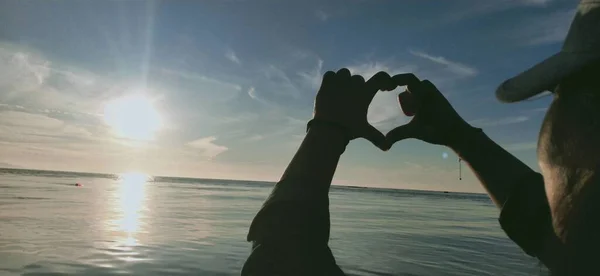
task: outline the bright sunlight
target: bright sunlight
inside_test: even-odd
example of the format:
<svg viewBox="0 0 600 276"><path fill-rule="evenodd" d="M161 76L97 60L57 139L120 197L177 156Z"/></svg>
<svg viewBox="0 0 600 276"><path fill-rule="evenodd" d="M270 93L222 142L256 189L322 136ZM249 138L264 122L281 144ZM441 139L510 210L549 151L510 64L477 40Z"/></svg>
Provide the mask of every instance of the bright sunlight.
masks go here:
<svg viewBox="0 0 600 276"><path fill-rule="evenodd" d="M143 229L145 215L144 212L147 198L146 191L146 187L147 181L151 180L150 176L137 172L128 172L120 175L116 183L118 188L115 191L113 206L114 206L117 215L110 223L111 229L115 235L120 235L118 239L123 245L132 246L137 244L137 234Z"/></svg>
<svg viewBox="0 0 600 276"><path fill-rule="evenodd" d="M130 139L139 140L152 140L156 131L160 130L161 124L161 116L152 104L152 101L147 97L141 94L137 94L127 96L111 101L105 106L104 113L105 122L110 126L117 136Z"/></svg>

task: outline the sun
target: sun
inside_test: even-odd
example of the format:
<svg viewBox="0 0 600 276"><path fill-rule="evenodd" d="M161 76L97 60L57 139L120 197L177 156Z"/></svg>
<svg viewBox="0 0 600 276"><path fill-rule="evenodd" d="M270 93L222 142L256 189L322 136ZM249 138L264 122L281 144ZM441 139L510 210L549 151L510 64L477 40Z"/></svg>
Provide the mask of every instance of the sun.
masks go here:
<svg viewBox="0 0 600 276"><path fill-rule="evenodd" d="M152 101L147 97L142 94L135 94L116 99L106 104L104 111L104 119L106 124L110 126L117 136L130 139L139 140L152 140L155 133L161 128L161 117L159 113L154 107Z"/></svg>

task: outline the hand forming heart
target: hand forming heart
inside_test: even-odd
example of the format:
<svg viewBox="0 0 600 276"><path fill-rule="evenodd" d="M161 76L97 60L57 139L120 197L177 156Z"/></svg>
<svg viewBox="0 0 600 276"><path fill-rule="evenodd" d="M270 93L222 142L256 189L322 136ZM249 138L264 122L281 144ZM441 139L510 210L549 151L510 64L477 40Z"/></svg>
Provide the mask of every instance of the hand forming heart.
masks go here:
<svg viewBox="0 0 600 276"><path fill-rule="evenodd" d="M367 81L361 75L351 75L349 69L343 68L336 73L330 71L325 74L320 88L316 98L313 119L309 125L314 122L324 122L339 126L346 131L348 141L360 137L365 138L381 149L388 150L395 142L409 138L415 138L429 143L450 146L462 135L463 131L473 130L456 112L445 98L432 83L426 80L422 81L412 74L400 74L392 77L384 71L379 72ZM407 86L407 90L399 95L399 102L404 113L408 116L414 116L410 122L396 128L384 135L367 122L367 110L374 96L379 90L390 91L399 86Z"/></svg>
<svg viewBox="0 0 600 276"><path fill-rule="evenodd" d="M415 138L433 144L451 146L462 138L466 132L478 130L474 128L464 121L438 89L429 80L419 81L413 74L403 74L392 77L397 85L407 85L407 90L398 96L400 106L407 116L414 116L410 122L404 125L397 127L386 134L386 147L389 148L396 142L408 138Z"/></svg>

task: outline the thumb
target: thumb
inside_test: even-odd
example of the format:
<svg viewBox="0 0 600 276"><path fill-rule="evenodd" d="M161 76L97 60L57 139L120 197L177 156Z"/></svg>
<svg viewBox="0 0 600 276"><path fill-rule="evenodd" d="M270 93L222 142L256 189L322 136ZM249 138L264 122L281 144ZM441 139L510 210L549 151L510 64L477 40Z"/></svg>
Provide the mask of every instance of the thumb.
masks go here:
<svg viewBox="0 0 600 276"><path fill-rule="evenodd" d="M399 126L392 130L386 134L386 141L385 146L387 149L391 148L393 144L399 141L406 139L413 138L417 138L418 134L418 130L416 125L412 121L404 125Z"/></svg>
<svg viewBox="0 0 600 276"><path fill-rule="evenodd" d="M384 135L378 130L376 128L369 124L368 123L365 127L363 136L362 137L368 140L376 146L381 149L385 151L389 149L389 147L386 147L386 139Z"/></svg>

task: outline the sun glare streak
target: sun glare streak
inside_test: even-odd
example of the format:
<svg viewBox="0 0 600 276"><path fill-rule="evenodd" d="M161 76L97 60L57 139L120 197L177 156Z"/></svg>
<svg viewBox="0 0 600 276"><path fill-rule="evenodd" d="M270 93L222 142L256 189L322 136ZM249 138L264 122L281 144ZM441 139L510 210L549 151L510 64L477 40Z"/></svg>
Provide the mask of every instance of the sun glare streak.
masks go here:
<svg viewBox="0 0 600 276"><path fill-rule="evenodd" d="M120 246L134 246L138 244L136 235L142 231L144 212L146 200L146 185L150 178L146 174L131 172L121 174L118 179L115 197L115 201L113 205L117 214L116 219L112 221L111 231L116 233Z"/></svg>
<svg viewBox="0 0 600 276"><path fill-rule="evenodd" d="M143 60L142 59L143 81L144 85L146 85L148 76L150 59L152 51L152 44L154 36L155 22L155 18L158 1L150 1L146 3L146 18L147 22L146 27L144 31L145 40Z"/></svg>
<svg viewBox="0 0 600 276"><path fill-rule="evenodd" d="M139 140L149 140L153 139L155 132L161 128L162 123L160 115L153 105L151 100L141 94L134 94L111 101L105 106L104 113L104 120L113 130L117 136L130 139Z"/></svg>

